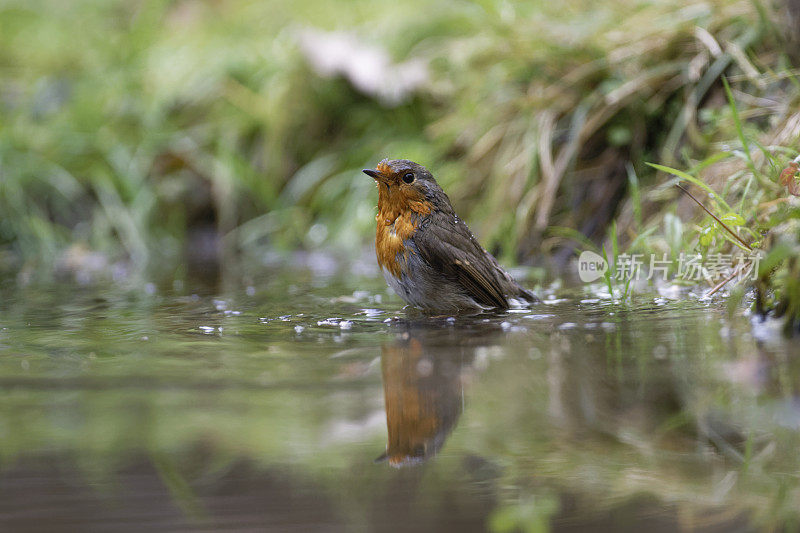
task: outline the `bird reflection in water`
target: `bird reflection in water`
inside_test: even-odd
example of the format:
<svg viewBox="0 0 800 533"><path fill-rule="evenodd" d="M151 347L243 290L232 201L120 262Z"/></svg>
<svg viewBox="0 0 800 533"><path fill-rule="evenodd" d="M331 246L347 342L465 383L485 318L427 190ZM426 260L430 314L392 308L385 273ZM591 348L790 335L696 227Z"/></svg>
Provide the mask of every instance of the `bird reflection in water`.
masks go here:
<svg viewBox="0 0 800 533"><path fill-rule="evenodd" d="M398 468L420 464L438 453L456 425L464 407L464 387L474 372L473 362L478 348L485 345L491 330L477 332L471 327L446 327L437 322L403 322L394 342L382 347L382 373L388 433L386 452L376 459Z"/></svg>

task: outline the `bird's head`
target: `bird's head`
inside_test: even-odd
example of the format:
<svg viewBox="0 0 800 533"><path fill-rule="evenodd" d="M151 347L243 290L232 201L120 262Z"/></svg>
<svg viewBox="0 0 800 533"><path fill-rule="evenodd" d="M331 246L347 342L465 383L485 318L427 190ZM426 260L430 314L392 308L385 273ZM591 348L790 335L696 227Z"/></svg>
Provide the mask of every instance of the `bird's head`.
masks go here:
<svg viewBox="0 0 800 533"><path fill-rule="evenodd" d="M449 200L437 183L432 174L424 167L412 161L403 159L393 160L384 159L377 166L375 170L365 168L362 172L374 178L379 189L379 210L383 211L387 210L400 212L410 210L423 215L435 210L451 209Z"/></svg>

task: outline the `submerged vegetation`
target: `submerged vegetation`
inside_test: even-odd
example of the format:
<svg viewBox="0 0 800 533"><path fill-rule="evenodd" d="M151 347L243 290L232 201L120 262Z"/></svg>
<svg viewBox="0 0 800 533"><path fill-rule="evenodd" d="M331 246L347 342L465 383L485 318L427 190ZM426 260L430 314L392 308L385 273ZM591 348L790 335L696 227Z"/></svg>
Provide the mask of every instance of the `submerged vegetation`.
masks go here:
<svg viewBox="0 0 800 533"><path fill-rule="evenodd" d="M326 247L350 254L370 240L375 198L370 183L356 172L385 156L414 158L430 167L491 252L532 265L549 257L561 264L575 252L570 236L579 235L610 249L609 228L622 249L660 251L720 250L731 244L724 231L672 186L676 179L647 165L653 163L685 172L716 193L704 200L718 216L729 216L745 238L771 253L767 266L796 255L797 200L778 177L796 155L800 130L800 85L796 69L796 6L745 0L716 0L688 5L675 0L610 2L520 3L499 1L424 3L354 2L343 8L308 0L293 3L230 1L58 2L5 2L0 9L0 112L0 267L31 273L116 264L135 272L180 258L229 265L242 255L260 257L266 250ZM779 282L785 295L798 290ZM797 304L778 304L790 314ZM775 277L764 271L762 287Z"/></svg>

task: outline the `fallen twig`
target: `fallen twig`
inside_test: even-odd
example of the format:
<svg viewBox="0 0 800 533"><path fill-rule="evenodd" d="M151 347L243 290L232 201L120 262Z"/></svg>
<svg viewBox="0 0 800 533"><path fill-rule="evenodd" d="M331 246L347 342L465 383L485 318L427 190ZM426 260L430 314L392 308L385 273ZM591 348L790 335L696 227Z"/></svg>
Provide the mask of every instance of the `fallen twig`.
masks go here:
<svg viewBox="0 0 800 533"><path fill-rule="evenodd" d="M695 202L709 215L718 223L740 243L744 246L747 250L752 251L752 247L745 241L740 237L729 227L708 209L696 198L685 188L679 184L676 184L676 186L691 198Z"/></svg>

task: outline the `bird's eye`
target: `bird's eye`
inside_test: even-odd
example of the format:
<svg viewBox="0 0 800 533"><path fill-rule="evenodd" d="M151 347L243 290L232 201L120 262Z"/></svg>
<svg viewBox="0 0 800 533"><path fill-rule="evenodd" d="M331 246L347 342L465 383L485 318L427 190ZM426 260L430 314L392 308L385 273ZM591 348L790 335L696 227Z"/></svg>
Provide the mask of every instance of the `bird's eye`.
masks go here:
<svg viewBox="0 0 800 533"><path fill-rule="evenodd" d="M413 173L409 172L404 175L402 179L405 183L410 184L414 181L415 178Z"/></svg>

